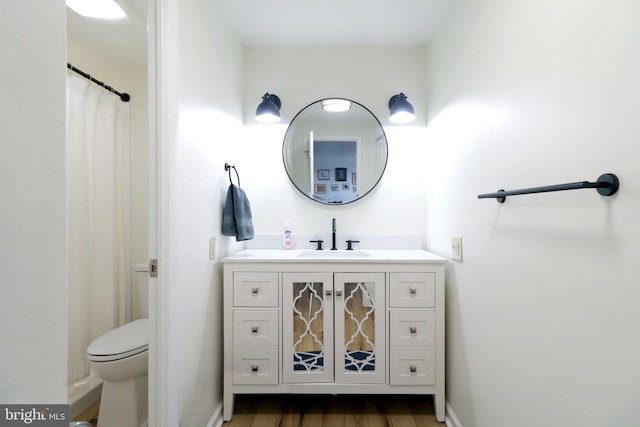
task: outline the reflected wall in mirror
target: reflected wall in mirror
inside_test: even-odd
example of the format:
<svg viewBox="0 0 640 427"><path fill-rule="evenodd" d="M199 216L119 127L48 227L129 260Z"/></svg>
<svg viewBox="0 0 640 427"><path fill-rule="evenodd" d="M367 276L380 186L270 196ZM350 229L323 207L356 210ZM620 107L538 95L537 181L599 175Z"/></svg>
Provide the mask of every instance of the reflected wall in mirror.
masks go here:
<svg viewBox="0 0 640 427"><path fill-rule="evenodd" d="M367 194L378 184L386 168L388 153L387 139L380 122L370 110L355 101L339 98L318 100L304 108L294 117L286 132L283 145L283 159L285 168L292 183L302 194L317 202L327 204L345 204L358 200ZM335 111L337 104L343 106L343 111Z"/></svg>

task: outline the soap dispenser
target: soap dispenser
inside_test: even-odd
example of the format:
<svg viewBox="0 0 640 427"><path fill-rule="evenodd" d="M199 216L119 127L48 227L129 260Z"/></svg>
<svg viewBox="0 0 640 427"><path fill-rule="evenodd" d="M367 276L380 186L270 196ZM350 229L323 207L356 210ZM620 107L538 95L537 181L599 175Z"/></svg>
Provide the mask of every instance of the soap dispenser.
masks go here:
<svg viewBox="0 0 640 427"><path fill-rule="evenodd" d="M282 249L284 250L288 250L293 249L292 233L290 228L289 225L288 220L284 220L284 231Z"/></svg>

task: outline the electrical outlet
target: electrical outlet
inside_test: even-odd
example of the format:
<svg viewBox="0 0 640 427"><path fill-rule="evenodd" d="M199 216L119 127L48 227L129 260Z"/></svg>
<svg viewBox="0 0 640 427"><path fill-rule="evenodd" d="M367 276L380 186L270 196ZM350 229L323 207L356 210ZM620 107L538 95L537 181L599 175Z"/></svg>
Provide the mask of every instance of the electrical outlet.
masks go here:
<svg viewBox="0 0 640 427"><path fill-rule="evenodd" d="M462 238L460 237L453 237L452 240L452 259L458 261L462 262Z"/></svg>
<svg viewBox="0 0 640 427"><path fill-rule="evenodd" d="M217 238L213 237L209 239L209 259L212 260L215 258L216 254L216 239Z"/></svg>

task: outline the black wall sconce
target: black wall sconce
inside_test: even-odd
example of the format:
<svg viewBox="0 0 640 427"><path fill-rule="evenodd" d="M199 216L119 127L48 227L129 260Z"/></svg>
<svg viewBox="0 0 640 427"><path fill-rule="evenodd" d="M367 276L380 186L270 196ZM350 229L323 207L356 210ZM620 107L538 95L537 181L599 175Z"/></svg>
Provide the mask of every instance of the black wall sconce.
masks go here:
<svg viewBox="0 0 640 427"><path fill-rule="evenodd" d="M266 94L262 97L262 101L257 108L256 113L256 121L263 123L275 123L280 121L280 112L281 102L278 96L274 94L264 93Z"/></svg>
<svg viewBox="0 0 640 427"><path fill-rule="evenodd" d="M389 118L393 123L402 124L410 122L415 118L415 115L413 107L407 100L405 93L401 93L390 98L388 105L390 110L390 114Z"/></svg>

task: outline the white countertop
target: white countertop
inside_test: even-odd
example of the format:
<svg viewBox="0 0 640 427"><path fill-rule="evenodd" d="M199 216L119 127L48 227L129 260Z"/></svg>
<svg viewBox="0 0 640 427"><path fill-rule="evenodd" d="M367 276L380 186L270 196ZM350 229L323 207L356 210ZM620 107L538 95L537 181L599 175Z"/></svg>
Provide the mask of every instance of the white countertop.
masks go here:
<svg viewBox="0 0 640 427"><path fill-rule="evenodd" d="M377 263L381 262L430 263L442 263L448 260L424 250L406 250L402 249L384 250L355 250L351 251L341 250L332 251L328 250L317 251L313 250L250 249L249 249L226 257L220 260L224 263L263 262L330 262L351 263L356 262Z"/></svg>

